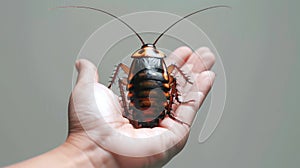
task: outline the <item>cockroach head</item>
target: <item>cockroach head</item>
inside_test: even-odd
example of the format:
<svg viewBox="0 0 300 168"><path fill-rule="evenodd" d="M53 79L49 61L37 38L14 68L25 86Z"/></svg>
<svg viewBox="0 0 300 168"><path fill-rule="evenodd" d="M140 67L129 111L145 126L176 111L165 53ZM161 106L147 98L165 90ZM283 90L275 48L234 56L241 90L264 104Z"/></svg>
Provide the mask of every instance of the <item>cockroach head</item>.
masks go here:
<svg viewBox="0 0 300 168"><path fill-rule="evenodd" d="M149 57L160 58L164 58L167 56L161 51L156 49L155 45L149 43L147 44L142 45L141 49L138 50L130 57L135 58L140 58Z"/></svg>

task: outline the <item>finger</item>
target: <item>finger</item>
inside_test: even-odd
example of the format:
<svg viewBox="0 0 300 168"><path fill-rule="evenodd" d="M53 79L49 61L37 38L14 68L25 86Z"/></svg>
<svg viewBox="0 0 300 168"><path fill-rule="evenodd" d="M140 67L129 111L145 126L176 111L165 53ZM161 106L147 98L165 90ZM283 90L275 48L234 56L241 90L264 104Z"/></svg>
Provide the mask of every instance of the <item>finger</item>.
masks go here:
<svg viewBox="0 0 300 168"><path fill-rule="evenodd" d="M79 59L81 60L77 60L75 65L78 72L77 83L77 84L80 83L84 84L85 83L91 83L98 82L98 76L97 69L94 64L89 61L85 59Z"/></svg>
<svg viewBox="0 0 300 168"><path fill-rule="evenodd" d="M200 92L201 92L206 96L211 88L214 82L215 78L215 73L211 71L204 71L200 73L197 78L197 82L196 85L199 91Z"/></svg>
<svg viewBox="0 0 300 168"><path fill-rule="evenodd" d="M185 101L191 100L195 100L192 102L180 104L176 110L175 115L176 113L176 118L182 121L191 125L194 119L196 114L206 97L213 84L215 77L215 76L214 72L210 71L204 71L199 74L196 78L196 82L194 83L195 87L193 87L189 93L184 97Z"/></svg>
<svg viewBox="0 0 300 168"><path fill-rule="evenodd" d="M168 56L165 60L167 64L167 65L174 64L175 64L180 67L188 60L192 53L192 51L189 47L185 46L178 48Z"/></svg>
<svg viewBox="0 0 300 168"><path fill-rule="evenodd" d="M188 58L186 66L190 69L188 70L192 70L192 72L199 73L203 71L205 71L210 70L215 62L215 56L208 47L202 47L198 49Z"/></svg>

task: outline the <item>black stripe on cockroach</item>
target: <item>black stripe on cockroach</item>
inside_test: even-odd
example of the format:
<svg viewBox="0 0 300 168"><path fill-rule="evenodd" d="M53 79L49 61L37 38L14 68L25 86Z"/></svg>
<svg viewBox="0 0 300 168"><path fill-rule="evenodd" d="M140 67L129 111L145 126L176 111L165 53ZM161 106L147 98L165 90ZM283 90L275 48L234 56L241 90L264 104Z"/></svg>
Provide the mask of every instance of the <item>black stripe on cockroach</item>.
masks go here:
<svg viewBox="0 0 300 168"><path fill-rule="evenodd" d="M172 105L176 102L180 104L190 102L195 100L191 100L183 102L179 100L179 92L176 87L178 83L175 76L172 75L174 71L177 71L183 78L186 82L192 84L191 80L189 78L179 67L174 64L167 66L164 60L166 56L163 52L157 49L155 45L162 36L171 28L176 24L186 18L200 12L211 9L223 7L230 8L229 6L221 5L217 5L198 10L187 15L176 21L160 34L153 43L145 43L141 37L136 31L120 18L110 13L100 9L83 6L61 6L57 8L80 8L93 10L101 12L111 16L115 18L131 29L142 43L142 47L132 54L131 58L133 59L130 67L122 63L119 63L113 73L108 88L111 88L114 83L118 80L118 85L122 101L122 105L124 109L123 116L126 117L135 128L151 128L159 126L160 121L164 119L167 116L179 123L183 124L190 125L176 118L172 110ZM118 78L118 75L121 70L128 76L124 78Z"/></svg>

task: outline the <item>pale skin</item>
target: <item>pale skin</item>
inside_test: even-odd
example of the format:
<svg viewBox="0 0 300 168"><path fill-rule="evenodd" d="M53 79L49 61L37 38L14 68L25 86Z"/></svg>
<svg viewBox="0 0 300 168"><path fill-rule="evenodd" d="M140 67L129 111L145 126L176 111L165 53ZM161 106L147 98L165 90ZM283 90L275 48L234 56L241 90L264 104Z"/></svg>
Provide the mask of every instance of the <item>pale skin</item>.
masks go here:
<svg viewBox="0 0 300 168"><path fill-rule="evenodd" d="M164 118L158 127L150 128L135 129L121 114L122 109L117 96L109 89L98 82L99 77L95 66L87 60L81 59L76 62L76 66L78 73L77 82L70 97L69 110L69 131L67 139L63 144L52 150L43 154L8 167L14 168L23 167L83 167L87 168L91 167L161 167L179 153L185 145L189 134L190 128L188 125L177 122L168 117ZM182 93L182 99L194 100L184 104L174 105L173 112L176 118L191 125L194 119L196 114L212 86L216 75L210 70L215 61L215 56L208 48L204 47L200 48L193 53L191 49L187 47L180 47L173 52L166 60L167 64L174 63L192 77L193 85L180 88ZM128 137L121 140L116 132L120 132ZM141 137L146 138L149 143L144 144L139 141ZM130 149L131 153L125 156L124 155L126 149ZM99 95L101 100L95 100L95 95ZM97 115L102 117L96 117Z"/></svg>

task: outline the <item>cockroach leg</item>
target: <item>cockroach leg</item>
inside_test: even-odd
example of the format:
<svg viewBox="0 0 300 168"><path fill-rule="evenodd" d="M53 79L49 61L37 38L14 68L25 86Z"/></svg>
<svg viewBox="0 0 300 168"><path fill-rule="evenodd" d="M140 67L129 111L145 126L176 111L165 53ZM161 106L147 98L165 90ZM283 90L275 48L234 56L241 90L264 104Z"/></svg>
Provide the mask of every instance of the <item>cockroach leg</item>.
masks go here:
<svg viewBox="0 0 300 168"><path fill-rule="evenodd" d="M171 76L172 81L171 79L170 81L171 89L171 97L168 105L166 110L167 110L166 114L172 119L177 122L183 124L184 124L190 127L191 125L176 118L173 112L172 111L172 106L174 99L179 103L182 104L182 103L186 103L191 101L195 101L193 100L192 100L185 102L181 102L178 97L179 95L178 91L176 87L177 83L176 82L176 78L175 78Z"/></svg>
<svg viewBox="0 0 300 168"><path fill-rule="evenodd" d="M176 64L172 64L170 65L169 65L167 69L169 74L171 74L175 68L178 72L179 72L188 83L193 84L192 81L191 82L189 76L187 76Z"/></svg>
<svg viewBox="0 0 300 168"><path fill-rule="evenodd" d="M111 80L108 86L108 88L111 88L112 84L114 83L117 76L119 72L120 68L122 68L122 69L128 76L129 72L129 67L122 63L118 64L118 65L111 77Z"/></svg>

